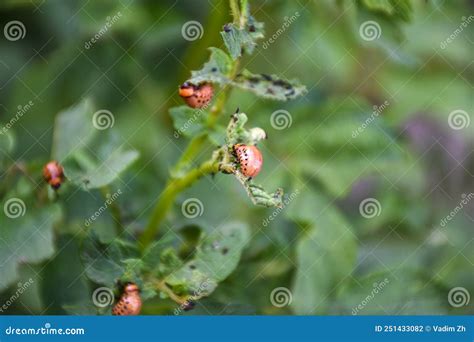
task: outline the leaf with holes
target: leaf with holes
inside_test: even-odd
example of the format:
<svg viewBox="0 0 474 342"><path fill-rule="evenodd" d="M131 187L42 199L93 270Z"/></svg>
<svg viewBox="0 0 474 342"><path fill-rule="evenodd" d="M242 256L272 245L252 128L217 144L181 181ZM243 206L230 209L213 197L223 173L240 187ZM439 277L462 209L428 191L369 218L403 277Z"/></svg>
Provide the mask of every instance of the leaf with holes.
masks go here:
<svg viewBox="0 0 474 342"><path fill-rule="evenodd" d="M212 52L208 62L204 64L203 68L196 71L192 71L192 77L186 81L194 84L198 84L204 82L210 82L214 83L225 84L229 82L229 79L228 79L231 68L232 62L230 56L220 49L212 47L208 49Z"/></svg>
<svg viewBox="0 0 474 342"><path fill-rule="evenodd" d="M203 234L197 247L194 258L186 263L180 268L173 272L165 278L165 282L172 287L174 291L180 294L194 294L199 293L199 297L207 296L214 291L218 283L222 281L230 275L237 266L243 249L248 242L250 233L248 227L244 223L231 222L220 227L208 234Z"/></svg>
<svg viewBox="0 0 474 342"><path fill-rule="evenodd" d="M232 84L242 89L250 91L261 97L274 100L285 101L293 99L303 95L307 92L306 87L297 81L295 80L286 80L274 75L258 74L254 74L247 70L243 70L242 73L238 74Z"/></svg>

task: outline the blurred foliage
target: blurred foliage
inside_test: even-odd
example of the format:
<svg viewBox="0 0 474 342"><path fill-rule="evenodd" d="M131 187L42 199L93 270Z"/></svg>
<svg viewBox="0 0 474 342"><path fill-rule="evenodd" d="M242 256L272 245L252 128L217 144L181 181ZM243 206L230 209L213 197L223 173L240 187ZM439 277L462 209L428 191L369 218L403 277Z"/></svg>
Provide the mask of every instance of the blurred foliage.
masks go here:
<svg viewBox="0 0 474 342"><path fill-rule="evenodd" d="M93 290L106 285L118 295L121 282L134 281L142 288L143 314L172 314L177 307L172 296L199 292L198 305L186 314L352 314L364 302L357 314L474 314L474 301L457 308L448 303L449 290L462 286L474 297L474 202L470 202L445 225L441 223L474 188L474 128L472 87L474 79L472 58L473 22L442 47L472 12L473 2L427 0L251 1L251 18L243 30L233 23L228 1L8 1L0 3L1 26L19 19L27 30L23 40L0 40L0 305L12 299L20 283L33 280L27 291L2 314L63 314L110 313L93 305ZM269 138L258 144L266 160L257 181L269 188L285 188L284 208L254 207L239 183L227 175L206 176L179 194L156 237L142 254L136 241L152 213L153 205L171 177L181 174L174 166L191 139L208 133L206 143L187 170L208 159L217 145L224 144L225 127L237 107L248 115L250 125L264 128ZM235 85L213 130L206 128L205 116L199 116L186 131L179 131L193 114L179 98L176 88L190 77L195 81L210 80L220 85ZM68 179L56 195L42 179L41 167L53 157L63 162ZM253 78L267 77L280 80L273 96L261 97L263 88L249 89ZM193 19L203 25L202 39L190 41L183 38L182 26ZM461 130L450 129L448 115L456 110L465 110L471 123ZM280 286L290 289L292 300L286 307L272 305L271 292ZM366 198L375 198L381 204L378 213L370 219L361 215L358 207ZM190 197L202 202L201 215L190 219L182 214L182 206ZM375 21L381 29L378 39L362 40L359 28L368 21ZM96 129L93 115L103 109L112 115L109 129ZM20 199L20 217L10 218L3 209L9 199ZM298 79L308 90L296 86L298 98L285 96L285 80ZM290 114L286 129L277 129L271 117L279 109ZM241 74L231 80L229 64L240 58ZM108 21L113 24L93 43L92 39ZM375 285L388 279L388 283L369 300ZM149 280L155 277L166 280L157 285ZM107 209L91 219L108 202ZM271 99L293 99L279 103Z"/></svg>

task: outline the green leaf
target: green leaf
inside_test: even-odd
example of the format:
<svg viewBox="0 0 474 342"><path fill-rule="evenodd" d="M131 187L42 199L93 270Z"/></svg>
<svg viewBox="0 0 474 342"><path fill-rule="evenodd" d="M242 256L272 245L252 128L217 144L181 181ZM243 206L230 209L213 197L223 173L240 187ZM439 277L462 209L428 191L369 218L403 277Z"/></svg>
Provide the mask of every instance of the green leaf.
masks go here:
<svg viewBox="0 0 474 342"><path fill-rule="evenodd" d="M224 25L224 31L220 32L224 42L231 56L234 60L241 56L242 52L252 54L256 45L256 40L260 39L264 37L263 30L264 24L260 22L256 21L254 17L250 16L249 15L245 28L239 28L235 25L231 23ZM248 11L247 7L246 11Z"/></svg>
<svg viewBox="0 0 474 342"><path fill-rule="evenodd" d="M100 165L89 171L84 173L71 171L71 173L66 173L67 177L71 179L74 182L81 185L87 190L99 188L109 185L117 179L120 175L123 172L133 164L139 158L139 154L136 150L122 151L122 149L118 149L110 155L107 159L100 163Z"/></svg>
<svg viewBox="0 0 474 342"><path fill-rule="evenodd" d="M231 70L232 61L229 55L220 49L212 47L208 49L211 50L211 55L209 61L204 64L203 68L197 71L192 71L192 76L187 82L194 84L198 84L204 82L211 82L215 83L224 84L228 83L229 81L228 77Z"/></svg>
<svg viewBox="0 0 474 342"><path fill-rule="evenodd" d="M424 279L417 276L411 270L404 269L395 273L388 271L375 273L362 277L351 279L340 289L339 293L334 302L334 308L330 314L346 315L350 314L355 315L376 315L382 312L387 315L443 315L447 314L447 310L443 308L445 304L446 297L436 290L433 283L428 282Z"/></svg>
<svg viewBox="0 0 474 342"><path fill-rule="evenodd" d="M174 107L170 109L170 114L173 120L173 124L175 129L174 135L176 139L177 138L182 135L188 137L192 137L197 135L203 132L206 118L207 118L207 112L203 109L193 109L187 106L180 106L178 107Z"/></svg>
<svg viewBox="0 0 474 342"><path fill-rule="evenodd" d="M209 234L203 234L197 247L194 258L186 263L180 268L169 275L165 278L165 282L172 287L174 291L188 293L188 294L199 293L201 297L209 295L216 288L217 284L229 276L237 266L243 249L248 242L250 233L248 228L244 223L230 222L218 228Z"/></svg>
<svg viewBox="0 0 474 342"><path fill-rule="evenodd" d="M92 139L97 132L97 130L93 125L93 116L94 110L91 101L87 99L61 112L57 115L54 128L53 147L53 158L59 161L64 162L65 159L73 156L75 152L81 149L92 140Z"/></svg>
<svg viewBox="0 0 474 342"><path fill-rule="evenodd" d="M83 242L81 257L84 265L85 272L88 278L99 284L102 284L113 289L118 280L124 275L127 269L126 264L122 261L136 257L138 253L135 246L125 241L118 239L116 239L109 244L104 244L99 241L95 234L90 233Z"/></svg>
<svg viewBox="0 0 474 342"><path fill-rule="evenodd" d="M9 207L12 213L17 213L24 212L24 216L19 216L15 218L10 218L6 216L3 210L0 213L0 259L1 265L0 290L4 289L10 284L17 280L18 276L18 263L38 263L51 257L54 253L53 227L61 218L61 211L59 205L54 205L38 209L31 206L27 206L19 200L15 202L11 201ZM8 196L2 204L2 208L7 207L6 204L9 199ZM14 203L20 211L14 211Z"/></svg>
<svg viewBox="0 0 474 342"><path fill-rule="evenodd" d="M410 21L412 14L413 10L411 0L363 0L362 2L364 6L368 9L372 11L379 12L391 17L397 18L407 22Z"/></svg>
<svg viewBox="0 0 474 342"><path fill-rule="evenodd" d="M292 291L293 297L292 307L295 313L300 315L321 314L326 312L331 298L335 294L334 290L351 274L355 263L357 247L354 234L352 233L351 228L335 207L331 206L329 201L321 195L305 190L287 207L287 215L295 221L300 222L311 223L311 229L297 242L296 251L297 269Z"/></svg>
<svg viewBox="0 0 474 342"><path fill-rule="evenodd" d="M305 86L300 84L297 80L286 80L274 75L258 74L254 74L247 70L243 70L242 73L238 74L232 84L242 89L250 91L261 97L274 100L285 101L294 99L305 94L307 91Z"/></svg>
<svg viewBox="0 0 474 342"><path fill-rule="evenodd" d="M8 158L8 157L13 150L15 146L15 138L13 133L11 129L9 130L3 131L1 127L0 128L0 170L6 169L6 165L10 158Z"/></svg>

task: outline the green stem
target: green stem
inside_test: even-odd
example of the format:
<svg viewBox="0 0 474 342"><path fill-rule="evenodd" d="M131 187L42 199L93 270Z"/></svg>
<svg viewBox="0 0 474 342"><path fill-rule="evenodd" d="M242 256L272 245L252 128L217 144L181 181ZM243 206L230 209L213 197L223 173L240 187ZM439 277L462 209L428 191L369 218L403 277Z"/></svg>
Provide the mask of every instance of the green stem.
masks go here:
<svg viewBox="0 0 474 342"><path fill-rule="evenodd" d="M170 180L161 194L157 203L153 211L149 223L140 237L141 247L143 250L152 242L159 229L161 223L165 218L168 212L172 206L177 195L182 191L193 184L193 183L205 175L219 172L219 163L213 160L208 160L198 167L191 170L182 177L176 178Z"/></svg>
<svg viewBox="0 0 474 342"><path fill-rule="evenodd" d="M159 231L159 228L172 206L177 195L187 187L206 174L215 173L219 172L219 164L212 160L205 162L198 167L189 171L183 176L179 176L191 163L199 154L203 149L204 144L208 139L208 133L204 133L193 138L188 145L173 170L174 178L169 179L154 208L150 219L144 231L140 237L141 246L143 250L149 244ZM221 90L216 99L214 104L211 108L207 121L207 126L210 131L214 128L220 115L224 109L228 97L232 88L228 83ZM238 4L238 0L230 0L230 6L235 24L239 24L241 14ZM229 79L233 80L237 74L239 69L239 61L237 60L232 63Z"/></svg>

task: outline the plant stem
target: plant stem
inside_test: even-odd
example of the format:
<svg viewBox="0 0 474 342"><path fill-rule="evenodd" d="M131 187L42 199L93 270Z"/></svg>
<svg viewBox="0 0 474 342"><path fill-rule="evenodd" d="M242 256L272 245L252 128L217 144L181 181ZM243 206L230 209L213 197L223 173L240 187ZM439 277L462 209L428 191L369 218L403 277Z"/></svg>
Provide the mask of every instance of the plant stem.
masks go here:
<svg viewBox="0 0 474 342"><path fill-rule="evenodd" d="M177 195L182 191L204 175L212 173L217 173L219 170L219 164L213 160L208 160L196 168L189 171L184 175L175 177L169 179L154 208L150 219L145 229L140 237L141 247L143 251L153 239L158 232L162 222L171 208ZM208 133L204 133L193 138L188 145L173 170L173 175L180 175L199 154L208 138ZM217 97L214 104L211 108L207 121L207 127L210 131L214 128L220 115L224 109L228 97L232 88L229 83L223 86ZM241 14L237 0L230 0L230 6L235 24L239 24L247 18L241 19ZM239 69L239 60L234 60L229 73L229 79L233 80L237 74ZM246 13L247 9L241 9Z"/></svg>
<svg viewBox="0 0 474 342"><path fill-rule="evenodd" d="M144 249L151 243L158 231L161 223L165 218L177 195L186 188L205 175L219 172L219 163L213 160L208 160L200 165L200 166L189 171L183 177L171 179L167 184L160 196L158 201L155 206L148 224L140 238L141 248Z"/></svg>

